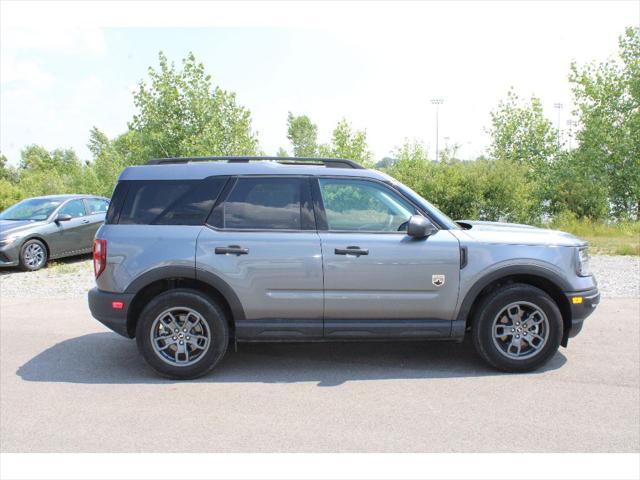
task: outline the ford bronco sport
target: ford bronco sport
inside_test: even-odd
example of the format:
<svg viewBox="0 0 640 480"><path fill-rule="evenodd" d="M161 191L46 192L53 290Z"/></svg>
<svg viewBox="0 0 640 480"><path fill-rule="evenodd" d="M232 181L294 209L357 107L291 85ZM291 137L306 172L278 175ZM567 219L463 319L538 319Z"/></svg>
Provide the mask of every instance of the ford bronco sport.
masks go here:
<svg viewBox="0 0 640 480"><path fill-rule="evenodd" d="M97 287L89 292L89 306L94 317L117 333L136 340L143 357L159 374L174 378L194 378L211 370L223 357L230 342L431 339L460 341L469 333L479 355L495 368L507 371L530 371L541 366L582 329L583 320L594 310L600 299L594 277L590 274L587 243L569 234L521 225L466 221L454 222L415 192L388 176L344 159L252 157L214 157L152 160L148 165L128 167L121 173L104 224L96 234L93 253Z"/></svg>

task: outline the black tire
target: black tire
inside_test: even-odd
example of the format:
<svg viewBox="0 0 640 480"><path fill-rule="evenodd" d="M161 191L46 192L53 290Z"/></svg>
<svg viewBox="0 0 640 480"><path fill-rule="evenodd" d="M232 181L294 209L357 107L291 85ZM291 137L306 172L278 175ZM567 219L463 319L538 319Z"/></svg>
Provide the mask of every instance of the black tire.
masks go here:
<svg viewBox="0 0 640 480"><path fill-rule="evenodd" d="M502 287L487 295L481 302L473 319L472 336L475 349L484 360L497 369L508 372L525 372L535 370L549 361L559 348L563 332L563 321L561 313L555 301L543 290L527 284L511 284ZM546 317L547 322L532 328L529 324L529 334L525 340L524 333L519 333L521 340L516 340L515 334L511 333L512 329L508 327L509 333L504 336L505 328L500 325L497 330L496 340L494 342L494 321L502 323L512 323L508 314L502 315L502 320L496 320L498 316L502 314L508 306L522 301L517 311L513 306L511 312L522 312L519 317L527 319L525 309L539 309ZM545 341L539 341L537 351L529 341L534 339L530 333L540 333L539 328L546 328L545 335L540 335ZM523 354L524 358L512 358L511 355L520 354L520 349L517 345L511 348L511 341L515 342L528 352L529 357ZM514 319L519 316L514 313ZM527 330L522 327L521 332ZM516 352L512 351L515 347ZM536 318L545 318L541 316Z"/></svg>
<svg viewBox="0 0 640 480"><path fill-rule="evenodd" d="M188 289L176 289L159 294L149 302L143 310L138 320L136 330L136 338L138 349L148 363L156 372L165 377L176 379L192 379L203 375L210 371L223 357L227 349L229 332L227 319L223 309L210 298L197 291ZM156 351L152 343L152 330L156 321L161 314L173 308L177 309L172 312L180 312L181 307L195 311L206 324L201 326L209 332L208 349L189 365L170 364L171 360L163 357L162 353ZM175 341L172 346L167 347L169 357L176 350ZM185 344L185 348L190 348Z"/></svg>
<svg viewBox="0 0 640 480"><path fill-rule="evenodd" d="M36 271L46 266L48 259L48 251L44 243L36 239L32 239L24 243L20 249L19 260L19 267L25 271Z"/></svg>

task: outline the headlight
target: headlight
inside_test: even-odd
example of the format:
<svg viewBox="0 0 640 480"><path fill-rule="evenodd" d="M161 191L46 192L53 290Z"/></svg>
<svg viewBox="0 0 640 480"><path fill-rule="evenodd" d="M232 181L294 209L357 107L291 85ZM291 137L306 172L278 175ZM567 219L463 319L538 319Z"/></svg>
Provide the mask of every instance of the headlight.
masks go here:
<svg viewBox="0 0 640 480"><path fill-rule="evenodd" d="M9 236L4 238L0 238L0 247L8 246L8 245L12 244L15 240L19 238L19 235L15 235L13 236Z"/></svg>
<svg viewBox="0 0 640 480"><path fill-rule="evenodd" d="M580 276L590 276L590 271L589 264L590 258L588 246L584 247L579 247L577 254L577 274Z"/></svg>

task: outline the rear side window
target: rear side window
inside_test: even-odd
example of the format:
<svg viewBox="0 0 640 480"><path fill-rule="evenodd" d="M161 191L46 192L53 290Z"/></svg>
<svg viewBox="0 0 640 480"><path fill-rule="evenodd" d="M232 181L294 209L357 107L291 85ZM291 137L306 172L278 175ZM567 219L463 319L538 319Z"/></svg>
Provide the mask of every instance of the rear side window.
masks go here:
<svg viewBox="0 0 640 480"><path fill-rule="evenodd" d="M96 198L87 198L86 201L89 212L89 214L97 214L106 212L109 205L107 201L102 199Z"/></svg>
<svg viewBox="0 0 640 480"><path fill-rule="evenodd" d="M203 225L226 181L227 177L211 177L203 180L133 181L125 181L118 184L112 203L117 203L116 195L121 196L120 189L126 189L126 195L121 207L117 223L122 224L169 225Z"/></svg>
<svg viewBox="0 0 640 480"><path fill-rule="evenodd" d="M304 179L293 177L283 178L261 177L240 177L223 204L222 225L216 225L229 229L294 230L308 229L309 220L306 216L307 208L302 208L306 205L308 189L308 182Z"/></svg>

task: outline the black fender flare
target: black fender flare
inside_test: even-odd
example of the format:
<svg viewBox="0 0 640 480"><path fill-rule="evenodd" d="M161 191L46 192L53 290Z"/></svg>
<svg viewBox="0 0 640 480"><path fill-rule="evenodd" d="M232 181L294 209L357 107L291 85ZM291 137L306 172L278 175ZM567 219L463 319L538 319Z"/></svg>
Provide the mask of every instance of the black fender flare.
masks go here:
<svg viewBox="0 0 640 480"><path fill-rule="evenodd" d="M146 272L137 278L127 286L124 293L131 294L136 294L149 285L160 280L167 280L175 278L185 278L200 281L207 284L218 291L228 303L235 321L244 320L245 316L244 310L238 297L230 285L219 276L211 272L184 265L183 266L176 265L168 266L158 267Z"/></svg>
<svg viewBox="0 0 640 480"><path fill-rule="evenodd" d="M485 275L474 283L472 287L468 290L461 303L454 321L452 336L462 336L466 327L468 317L472 307L479 294L490 284L502 278L518 275L528 275L538 277L550 282L558 288L562 292L571 290L572 288L568 281L551 269L541 266L533 264L525 265L511 265L500 267Z"/></svg>

